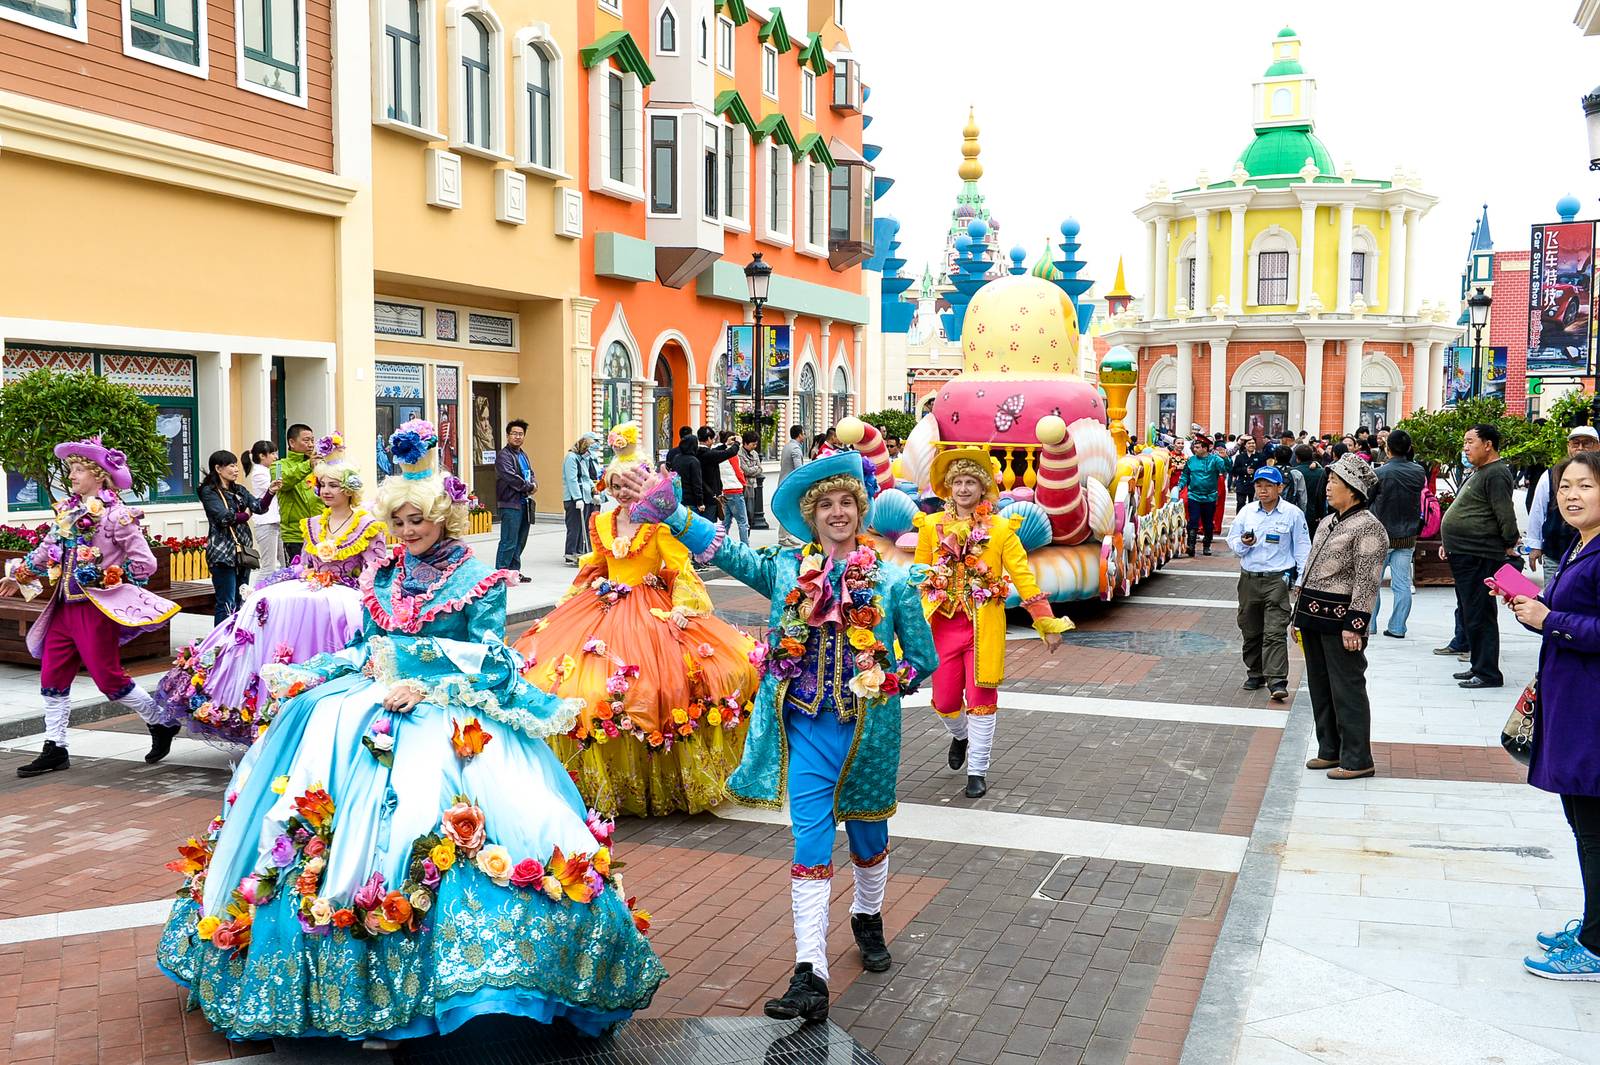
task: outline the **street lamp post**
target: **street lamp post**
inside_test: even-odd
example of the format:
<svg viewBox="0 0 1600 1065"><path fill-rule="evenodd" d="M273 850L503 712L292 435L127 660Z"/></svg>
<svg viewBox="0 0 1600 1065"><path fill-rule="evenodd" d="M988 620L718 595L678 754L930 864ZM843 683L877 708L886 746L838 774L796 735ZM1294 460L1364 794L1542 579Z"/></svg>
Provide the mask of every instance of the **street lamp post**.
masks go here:
<svg viewBox="0 0 1600 1065"><path fill-rule="evenodd" d="M914 414L915 397L914 392L914 385L916 378L915 370L908 368L906 372L905 407L906 414Z"/></svg>
<svg viewBox="0 0 1600 1065"><path fill-rule="evenodd" d="M1478 286L1475 294L1467 299L1470 323L1474 333L1473 352L1473 366L1471 382L1471 398L1481 398L1483 385L1482 354L1482 332L1488 321L1492 298L1485 293L1484 287Z"/></svg>
<svg viewBox="0 0 1600 1065"><path fill-rule="evenodd" d="M765 454L763 387L766 365L766 355L763 331L763 308L769 297L772 267L763 260L763 253L756 251L752 260L745 268L749 297L753 307L753 338L755 350L753 358L752 393L755 427L758 438L758 453ZM764 483L757 487L750 516L751 529L764 530L769 528L764 511Z"/></svg>

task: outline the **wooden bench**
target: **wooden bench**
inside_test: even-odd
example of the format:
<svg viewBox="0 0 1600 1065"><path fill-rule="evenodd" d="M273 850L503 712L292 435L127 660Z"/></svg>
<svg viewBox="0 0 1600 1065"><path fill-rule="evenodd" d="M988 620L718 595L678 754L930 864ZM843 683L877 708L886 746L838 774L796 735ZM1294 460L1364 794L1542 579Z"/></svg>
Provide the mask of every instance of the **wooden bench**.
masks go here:
<svg viewBox="0 0 1600 1065"><path fill-rule="evenodd" d="M19 597L0 599L0 663L37 667L39 663L27 648L26 634L50 600L45 594L29 602ZM181 612L211 615L214 609L214 591L211 582L174 582L157 594L179 605ZM172 658L171 625L167 624L141 633L121 648L124 663L155 658Z"/></svg>

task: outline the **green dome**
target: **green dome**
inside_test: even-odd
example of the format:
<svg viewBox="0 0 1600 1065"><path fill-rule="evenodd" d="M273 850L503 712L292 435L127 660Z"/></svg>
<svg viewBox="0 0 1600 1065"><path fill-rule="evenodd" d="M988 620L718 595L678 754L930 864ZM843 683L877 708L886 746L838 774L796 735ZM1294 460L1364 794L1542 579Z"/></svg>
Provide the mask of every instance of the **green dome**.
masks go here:
<svg viewBox="0 0 1600 1065"><path fill-rule="evenodd" d="M1335 173L1334 161L1324 144L1305 126L1261 129L1240 160L1250 177L1267 177L1297 175L1306 161L1309 157L1324 176Z"/></svg>
<svg viewBox="0 0 1600 1065"><path fill-rule="evenodd" d="M1304 74L1304 69L1297 59L1281 59L1273 62L1266 70L1264 76L1271 77Z"/></svg>
<svg viewBox="0 0 1600 1065"><path fill-rule="evenodd" d="M1290 38L1298 36L1292 28L1286 26L1277 33L1277 38Z"/></svg>

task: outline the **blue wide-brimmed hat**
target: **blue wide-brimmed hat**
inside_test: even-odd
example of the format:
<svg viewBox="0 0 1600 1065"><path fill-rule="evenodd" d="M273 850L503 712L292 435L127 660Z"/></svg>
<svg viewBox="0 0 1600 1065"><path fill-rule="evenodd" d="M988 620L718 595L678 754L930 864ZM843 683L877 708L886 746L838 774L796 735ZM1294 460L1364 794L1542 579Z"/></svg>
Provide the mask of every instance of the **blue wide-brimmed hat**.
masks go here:
<svg viewBox="0 0 1600 1065"><path fill-rule="evenodd" d="M802 515L800 503L805 492L815 484L834 477L847 476L861 482L865 491L866 483L863 475L862 456L854 451L844 451L806 464L794 470L780 482L772 498L772 512L785 530L798 539L809 541L815 539L815 534Z"/></svg>

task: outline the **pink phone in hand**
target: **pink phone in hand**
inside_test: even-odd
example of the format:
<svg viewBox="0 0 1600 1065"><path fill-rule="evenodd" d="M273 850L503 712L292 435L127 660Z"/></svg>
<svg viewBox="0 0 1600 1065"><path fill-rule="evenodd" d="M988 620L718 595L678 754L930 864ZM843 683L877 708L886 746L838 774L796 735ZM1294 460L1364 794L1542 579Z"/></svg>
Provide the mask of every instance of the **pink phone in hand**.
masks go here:
<svg viewBox="0 0 1600 1065"><path fill-rule="evenodd" d="M1536 599L1542 590L1520 570L1511 564L1506 564L1499 569L1492 578L1487 578L1484 583L1496 594L1512 597L1522 596Z"/></svg>

